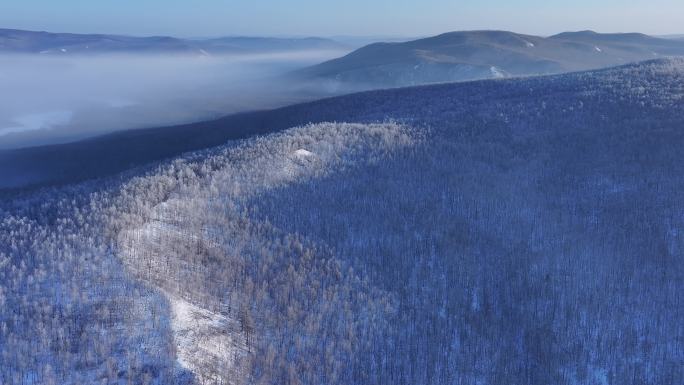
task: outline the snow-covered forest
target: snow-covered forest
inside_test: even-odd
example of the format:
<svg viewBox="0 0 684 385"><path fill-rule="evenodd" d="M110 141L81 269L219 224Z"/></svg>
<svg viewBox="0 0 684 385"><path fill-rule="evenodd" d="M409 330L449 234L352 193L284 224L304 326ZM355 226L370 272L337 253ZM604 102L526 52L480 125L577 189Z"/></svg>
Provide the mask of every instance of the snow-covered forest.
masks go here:
<svg viewBox="0 0 684 385"><path fill-rule="evenodd" d="M0 222L0 384L496 384L644 384L677 385L684 382L684 237L684 206L679 200L684 184L684 60L662 60L600 71L536 78L487 81L365 93L321 101L287 110L302 119L351 122L304 125L191 153L104 179L3 196Z"/></svg>

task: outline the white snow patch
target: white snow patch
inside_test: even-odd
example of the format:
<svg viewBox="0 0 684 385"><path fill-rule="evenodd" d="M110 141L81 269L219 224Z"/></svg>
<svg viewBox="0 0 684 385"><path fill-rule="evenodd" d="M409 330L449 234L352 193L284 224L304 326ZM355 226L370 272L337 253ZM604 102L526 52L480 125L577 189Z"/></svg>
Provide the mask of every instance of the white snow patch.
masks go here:
<svg viewBox="0 0 684 385"><path fill-rule="evenodd" d="M536 46L532 43L528 41L525 41L526 46L530 48L532 48Z"/></svg>
<svg viewBox="0 0 684 385"><path fill-rule="evenodd" d="M505 76L505 75L501 70L494 66L490 67L491 74L496 78L504 78Z"/></svg>
<svg viewBox="0 0 684 385"><path fill-rule="evenodd" d="M246 343L239 329L237 322L222 315L199 307L179 297L167 294L171 305L172 317L171 321L177 352L177 359L179 364L194 373L200 383L213 383L217 378L204 378L203 374L211 375L215 373L234 374L240 371L238 367L239 361L246 351Z"/></svg>
<svg viewBox="0 0 684 385"><path fill-rule="evenodd" d="M305 149L299 149L295 151L294 154L295 155L299 157L309 157L314 155L313 153Z"/></svg>

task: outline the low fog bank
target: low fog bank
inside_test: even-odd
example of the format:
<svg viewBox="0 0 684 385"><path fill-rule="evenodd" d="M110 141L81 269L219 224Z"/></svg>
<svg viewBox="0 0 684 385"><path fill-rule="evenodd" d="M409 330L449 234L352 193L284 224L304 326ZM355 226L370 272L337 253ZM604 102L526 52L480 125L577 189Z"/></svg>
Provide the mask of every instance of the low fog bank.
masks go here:
<svg viewBox="0 0 684 385"><path fill-rule="evenodd" d="M308 86L305 91L285 80L284 74L296 69L343 55L346 51L298 51L278 53L210 56L206 55L111 55L58 57L34 55L0 55L0 149L8 149L67 142L124 129L164 126L210 119L236 112L269 108L311 99L321 95L314 87Z"/></svg>

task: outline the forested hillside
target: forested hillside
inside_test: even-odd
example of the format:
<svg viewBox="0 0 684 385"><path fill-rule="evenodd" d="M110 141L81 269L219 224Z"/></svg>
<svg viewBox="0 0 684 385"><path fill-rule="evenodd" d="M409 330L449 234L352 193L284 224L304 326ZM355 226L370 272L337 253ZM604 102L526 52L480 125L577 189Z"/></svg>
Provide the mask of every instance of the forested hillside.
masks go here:
<svg viewBox="0 0 684 385"><path fill-rule="evenodd" d="M409 86L424 84L561 73L575 71L603 68L657 58L684 55L684 44L680 41L649 36L637 33L602 34L591 31L567 32L548 37L534 36L505 31L457 31L407 42L370 44L339 58L333 59L295 72L296 76L306 81L324 82L330 90L357 90Z"/></svg>
<svg viewBox="0 0 684 385"><path fill-rule="evenodd" d="M0 383L299 384L612 384L678 385L684 382L684 279L684 207L679 198L684 185L684 60L663 60L599 71L538 78L473 82L357 94L265 113L262 124L281 116L294 120L350 122L307 125L227 143L104 179L44 189L4 199L0 213Z"/></svg>

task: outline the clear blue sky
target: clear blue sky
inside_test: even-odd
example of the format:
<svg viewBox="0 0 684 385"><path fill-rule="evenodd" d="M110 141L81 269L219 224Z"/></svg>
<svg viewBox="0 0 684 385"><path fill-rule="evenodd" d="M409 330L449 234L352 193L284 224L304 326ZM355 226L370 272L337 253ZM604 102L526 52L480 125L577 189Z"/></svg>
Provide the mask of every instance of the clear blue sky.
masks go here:
<svg viewBox="0 0 684 385"><path fill-rule="evenodd" d="M0 27L63 32L96 32L146 35L157 34L184 36L245 35L378 35L421 36L456 30L479 29L502 29L525 33L545 35L568 30L592 29L602 32L619 32L636 31L654 34L684 33L684 0L420 0L132 0L0 0Z"/></svg>

